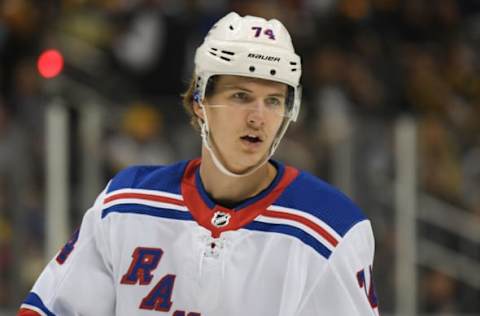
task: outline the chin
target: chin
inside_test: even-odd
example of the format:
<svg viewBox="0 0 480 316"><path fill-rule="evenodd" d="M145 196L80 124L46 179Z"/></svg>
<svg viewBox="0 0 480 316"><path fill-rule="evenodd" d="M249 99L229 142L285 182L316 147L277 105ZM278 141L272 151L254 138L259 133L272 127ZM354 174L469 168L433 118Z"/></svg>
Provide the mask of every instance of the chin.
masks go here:
<svg viewBox="0 0 480 316"><path fill-rule="evenodd" d="M238 156L243 156L242 159L236 161L236 163L229 165L229 168L233 171L237 173L245 172L247 170L257 166L257 165L265 159L266 153L261 154L255 153L257 154L249 154L245 155L244 153Z"/></svg>

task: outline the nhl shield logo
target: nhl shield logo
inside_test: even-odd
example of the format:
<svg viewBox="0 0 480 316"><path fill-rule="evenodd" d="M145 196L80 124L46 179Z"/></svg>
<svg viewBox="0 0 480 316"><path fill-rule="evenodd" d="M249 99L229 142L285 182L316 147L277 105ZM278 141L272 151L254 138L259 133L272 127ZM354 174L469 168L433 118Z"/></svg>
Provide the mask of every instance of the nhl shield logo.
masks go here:
<svg viewBox="0 0 480 316"><path fill-rule="evenodd" d="M219 227L223 227L228 225L230 220L231 216L230 214L219 211L215 212L211 220L211 222L214 226Z"/></svg>

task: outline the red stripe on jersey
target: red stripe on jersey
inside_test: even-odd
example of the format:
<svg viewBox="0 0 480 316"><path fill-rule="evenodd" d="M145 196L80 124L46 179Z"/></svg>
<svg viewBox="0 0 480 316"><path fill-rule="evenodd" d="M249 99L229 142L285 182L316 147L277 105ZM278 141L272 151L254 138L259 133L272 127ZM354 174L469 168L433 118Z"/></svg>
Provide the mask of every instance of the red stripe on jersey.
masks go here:
<svg viewBox="0 0 480 316"><path fill-rule="evenodd" d="M21 308L18 312L16 316L41 316L41 314L32 310L27 309L25 308Z"/></svg>
<svg viewBox="0 0 480 316"><path fill-rule="evenodd" d="M261 214L268 217L286 219L298 222L303 224L308 227L312 229L328 241L332 246L336 246L338 244L338 240L327 231L323 228L310 220L301 216L294 214L276 211L267 210Z"/></svg>
<svg viewBox="0 0 480 316"><path fill-rule="evenodd" d="M168 203L177 205L181 206L185 206L186 205L182 201L168 197L165 197L161 196L142 193L120 193L118 194L114 194L104 199L104 204L109 203L109 202L121 199L139 199L158 202Z"/></svg>

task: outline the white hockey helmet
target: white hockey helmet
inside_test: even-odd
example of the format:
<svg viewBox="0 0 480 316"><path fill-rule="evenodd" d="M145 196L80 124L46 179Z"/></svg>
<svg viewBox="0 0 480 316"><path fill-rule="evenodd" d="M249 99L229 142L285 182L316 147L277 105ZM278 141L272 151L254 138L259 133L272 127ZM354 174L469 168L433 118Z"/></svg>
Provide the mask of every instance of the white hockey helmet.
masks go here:
<svg viewBox="0 0 480 316"><path fill-rule="evenodd" d="M265 79L288 84L289 95L287 99L287 116L292 122L297 119L301 101L301 88L299 82L301 74L301 63L300 58L294 51L290 35L281 22L275 19L267 20L263 18L251 16L240 17L236 12L231 12L216 23L210 30L201 46L196 50L195 59L195 66L196 84L194 98L197 102L204 99L208 80L215 75L237 75Z"/></svg>

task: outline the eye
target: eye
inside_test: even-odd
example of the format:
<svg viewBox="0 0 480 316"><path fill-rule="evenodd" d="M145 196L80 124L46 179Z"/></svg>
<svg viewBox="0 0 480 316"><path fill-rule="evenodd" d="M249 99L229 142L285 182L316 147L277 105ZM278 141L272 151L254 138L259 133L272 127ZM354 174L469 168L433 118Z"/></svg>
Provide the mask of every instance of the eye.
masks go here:
<svg viewBox="0 0 480 316"><path fill-rule="evenodd" d="M250 97L248 93L244 92L236 92L231 95L231 99L232 99L239 102L248 102L250 101Z"/></svg>
<svg viewBox="0 0 480 316"><path fill-rule="evenodd" d="M284 99L277 97L268 97L265 101L267 105L276 107L283 106L285 102L284 103Z"/></svg>

